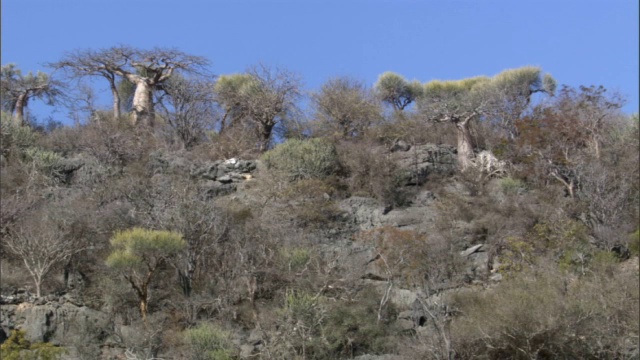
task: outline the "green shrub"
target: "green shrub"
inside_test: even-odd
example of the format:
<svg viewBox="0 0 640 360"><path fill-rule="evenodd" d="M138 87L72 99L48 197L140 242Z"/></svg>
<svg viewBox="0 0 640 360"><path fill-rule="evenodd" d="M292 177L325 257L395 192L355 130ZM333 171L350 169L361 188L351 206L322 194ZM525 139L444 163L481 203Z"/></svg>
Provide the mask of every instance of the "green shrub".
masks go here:
<svg viewBox="0 0 640 360"><path fill-rule="evenodd" d="M291 139L264 154L262 158L268 168L282 173L293 180L303 179L322 178L336 173L339 169L339 165L338 158L335 146L327 140L319 138L308 140L301 140Z"/></svg>
<svg viewBox="0 0 640 360"><path fill-rule="evenodd" d="M38 133L34 132L29 126L19 126L12 123L9 114L2 112L0 123L0 129L2 136L2 147L16 146L19 149L25 149L34 146L39 137Z"/></svg>
<svg viewBox="0 0 640 360"><path fill-rule="evenodd" d="M304 268L311 259L311 254L309 250L304 248L284 248L280 250L280 254L283 260L284 264L289 271L298 271Z"/></svg>
<svg viewBox="0 0 640 360"><path fill-rule="evenodd" d="M502 191L506 194L517 194L522 192L526 189L526 185L521 180L510 177L506 177L499 180Z"/></svg>
<svg viewBox="0 0 640 360"><path fill-rule="evenodd" d="M0 358L4 360L56 360L66 353L66 350L48 343L38 342L40 343L30 343L25 337L25 331L21 330L14 330L11 335L0 347Z"/></svg>
<svg viewBox="0 0 640 360"><path fill-rule="evenodd" d="M235 352L231 342L229 333L209 323L203 323L195 327L184 331L185 340L191 351L191 359L196 360L230 360L235 358L234 354Z"/></svg>

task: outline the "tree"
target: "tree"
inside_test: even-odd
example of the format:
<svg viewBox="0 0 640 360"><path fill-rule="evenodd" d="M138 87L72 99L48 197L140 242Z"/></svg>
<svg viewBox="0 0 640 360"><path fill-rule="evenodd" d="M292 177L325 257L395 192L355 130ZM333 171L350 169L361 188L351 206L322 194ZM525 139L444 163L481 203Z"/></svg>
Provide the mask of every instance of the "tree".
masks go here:
<svg viewBox="0 0 640 360"><path fill-rule="evenodd" d="M382 101L392 106L395 111L402 111L419 97L422 92L422 84L417 81L410 82L400 75L392 72L386 72L380 75L374 87L378 95Z"/></svg>
<svg viewBox="0 0 640 360"><path fill-rule="evenodd" d="M270 68L264 65L259 65L251 68L244 74L236 74L220 77L215 87L216 96L225 113L221 122L221 130L225 129L228 124L234 124L240 122L248 122L254 126L257 132L260 151L267 151L274 127L278 124L295 109L295 103L300 95L300 82L297 76L285 70Z"/></svg>
<svg viewBox="0 0 640 360"><path fill-rule="evenodd" d="M505 70L493 77L491 82L487 87L486 91L490 94L486 106L485 117L490 121L496 124L505 131L508 139L513 140L519 135L515 126L515 122L527 115L527 111L532 109L531 104L533 95L537 94L554 95L556 88L556 80L549 74L543 74L540 67L526 66L519 68Z"/></svg>
<svg viewBox="0 0 640 360"><path fill-rule="evenodd" d="M2 94L2 107L13 114L15 123L21 125L25 125L25 113L28 103L31 99L43 99L49 105L53 105L56 100L62 95L62 83L52 79L50 75L46 73L38 71L35 75L31 72L24 76L19 68L14 64L2 65L0 80L0 87Z"/></svg>
<svg viewBox="0 0 640 360"><path fill-rule="evenodd" d="M555 89L555 80L549 76L542 78L540 69L531 67L506 70L491 78L483 76L451 81L444 81L436 80L426 83L418 103L419 110L429 121L442 122L449 122L455 125L457 133L457 145L458 167L463 170L470 166L474 158L474 148L470 128L472 121L480 119L493 120L502 118L511 127L515 114L520 116L530 102L532 95L539 92L552 93Z"/></svg>
<svg viewBox="0 0 640 360"><path fill-rule="evenodd" d="M69 54L61 61L50 65L56 68L65 68L70 70L73 75L78 77L91 76L102 76L108 80L112 92L114 115L120 115L120 98L115 76L119 76L136 85L133 100L132 123L143 123L152 127L155 117L154 112L153 91L167 80L176 71L198 73L205 72L204 67L209 63L205 58L186 54L175 49L157 48L150 50L137 49L126 46L120 46L96 51L90 50L82 50Z"/></svg>
<svg viewBox="0 0 640 360"><path fill-rule="evenodd" d="M138 228L117 232L111 239L112 252L107 259L107 265L120 273L131 285L138 297L141 316L145 322L148 310L149 286L158 270L171 258L176 256L186 245L181 235L174 232L150 230Z"/></svg>
<svg viewBox="0 0 640 360"><path fill-rule="evenodd" d="M459 169L464 170L470 166L474 155L474 149L470 128L470 122L481 115L484 102L484 85L491 81L489 77L475 77L456 81L443 81L435 80L425 84L423 94L418 105L429 121L442 122L448 122L455 125L457 137L457 157Z"/></svg>
<svg viewBox="0 0 640 360"><path fill-rule="evenodd" d="M381 110L378 102L371 90L360 81L346 77L332 78L324 84L319 91L312 95L312 100L315 107L315 116L321 128L321 132L328 133L336 133L343 137L361 136L370 125L377 122L381 119Z"/></svg>
<svg viewBox="0 0 640 360"><path fill-rule="evenodd" d="M25 267L33 279L36 289L36 297L41 297L41 286L44 278L54 266L64 262L73 255L83 250L75 240L59 230L55 224L47 217L38 222L30 223L29 227L22 227L10 232L5 238L4 244L8 250L16 255L22 260Z"/></svg>
<svg viewBox="0 0 640 360"><path fill-rule="evenodd" d="M178 75L175 75L165 83L162 88L166 96L160 96L159 106L161 110L163 119L165 119L185 148L189 149L203 139L205 130L213 127L214 108L213 83L205 79L195 78L189 78Z"/></svg>

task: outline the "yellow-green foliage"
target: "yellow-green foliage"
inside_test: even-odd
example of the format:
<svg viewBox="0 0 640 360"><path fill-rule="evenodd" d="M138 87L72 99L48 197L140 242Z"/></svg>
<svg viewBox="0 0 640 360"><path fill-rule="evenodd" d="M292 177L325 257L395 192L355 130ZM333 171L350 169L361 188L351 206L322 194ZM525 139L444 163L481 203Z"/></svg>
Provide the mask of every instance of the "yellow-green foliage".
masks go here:
<svg viewBox="0 0 640 360"><path fill-rule="evenodd" d="M280 254L286 267L290 271L297 271L303 269L311 259L311 254L309 250L304 248L283 248L280 250Z"/></svg>
<svg viewBox="0 0 640 360"><path fill-rule="evenodd" d="M111 242L113 250L112 254L107 259L107 265L114 268L119 269L140 266L149 262L154 261L174 255L183 249L187 244L180 234L174 232L166 231L151 230L140 228L134 228L132 229L118 232L112 237Z"/></svg>
<svg viewBox="0 0 640 360"><path fill-rule="evenodd" d="M321 138L316 138L309 140L301 140L291 139L264 154L262 158L268 168L282 173L293 180L317 178L322 178L333 174L337 172L339 168L338 157L335 146L329 141Z"/></svg>
<svg viewBox="0 0 640 360"><path fill-rule="evenodd" d="M489 81L490 78L483 76L474 77L465 79L444 81L440 80L432 80L424 85L424 94L430 97L442 97L459 95L470 91L476 87Z"/></svg>
<svg viewBox="0 0 640 360"><path fill-rule="evenodd" d="M191 351L191 359L196 360L230 360L236 358L234 355L235 351L231 342L229 333L209 323L202 323L196 327L185 330L184 335L185 341L188 345Z"/></svg>
<svg viewBox="0 0 640 360"><path fill-rule="evenodd" d="M63 348L57 347L49 343L31 343L26 339L24 330L14 330L11 335L0 347L0 358L3 360L57 360L67 351Z"/></svg>
<svg viewBox="0 0 640 360"><path fill-rule="evenodd" d="M526 189L526 185L521 180L510 177L506 177L499 180L500 182L500 186L502 190L505 194L515 194Z"/></svg>
<svg viewBox="0 0 640 360"><path fill-rule="evenodd" d="M27 126L22 126L14 124L11 119L11 115L2 111L0 121L0 130L2 134L2 145L4 149L10 146L14 146L22 150L34 146L38 139L39 135Z"/></svg>

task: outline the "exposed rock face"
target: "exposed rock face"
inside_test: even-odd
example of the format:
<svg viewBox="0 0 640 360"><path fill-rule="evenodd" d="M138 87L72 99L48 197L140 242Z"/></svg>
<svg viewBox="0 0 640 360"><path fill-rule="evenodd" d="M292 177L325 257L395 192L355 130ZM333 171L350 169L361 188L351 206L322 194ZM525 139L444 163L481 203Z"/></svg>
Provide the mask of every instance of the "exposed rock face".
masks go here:
<svg viewBox="0 0 640 360"><path fill-rule="evenodd" d="M57 301L50 301L43 305L38 305L28 302L17 304L3 304L0 308L1 320L0 325L3 331L7 334L17 328L24 330L28 339L33 342L50 342L56 345L68 345L78 339L100 343L106 339L109 326L109 320L106 314L89 308L85 306L79 306L61 299Z"/></svg>
<svg viewBox="0 0 640 360"><path fill-rule="evenodd" d="M450 146L429 144L423 145L416 145L404 151L400 151L403 147L398 147L399 151L395 151L391 155L393 159L404 172L402 179L403 185L420 185L424 183L429 175L433 174L446 175L452 174L456 169L456 149Z"/></svg>

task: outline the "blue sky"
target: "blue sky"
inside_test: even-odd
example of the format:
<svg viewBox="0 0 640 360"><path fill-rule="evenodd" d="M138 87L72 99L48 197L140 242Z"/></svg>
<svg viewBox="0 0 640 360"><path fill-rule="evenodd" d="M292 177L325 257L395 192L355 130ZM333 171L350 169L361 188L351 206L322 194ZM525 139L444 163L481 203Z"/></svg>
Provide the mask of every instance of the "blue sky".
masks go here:
<svg viewBox="0 0 640 360"><path fill-rule="evenodd" d="M425 81L433 79L456 79L478 75L493 75L505 69L534 64L555 76L559 83L571 85L604 85L607 89L620 91L629 100L624 110L629 113L638 111L639 65L639 49L638 0L501 0L465 1L461 0L419 1L402 0L304 1L246 0L226 1L204 0L2 0L2 64L14 62L24 71L48 70L42 64L60 59L66 51L90 48L104 48L120 44L143 48L174 47L191 54L204 56L211 60L211 71L216 74L240 72L259 62L286 68L301 75L306 90L314 90L332 76L349 75L372 84L383 71L395 71L410 79ZM52 117L65 122L66 111L53 112L53 108L33 103L32 109L38 118ZM110 103L104 83L96 82L100 88L105 107Z"/></svg>

